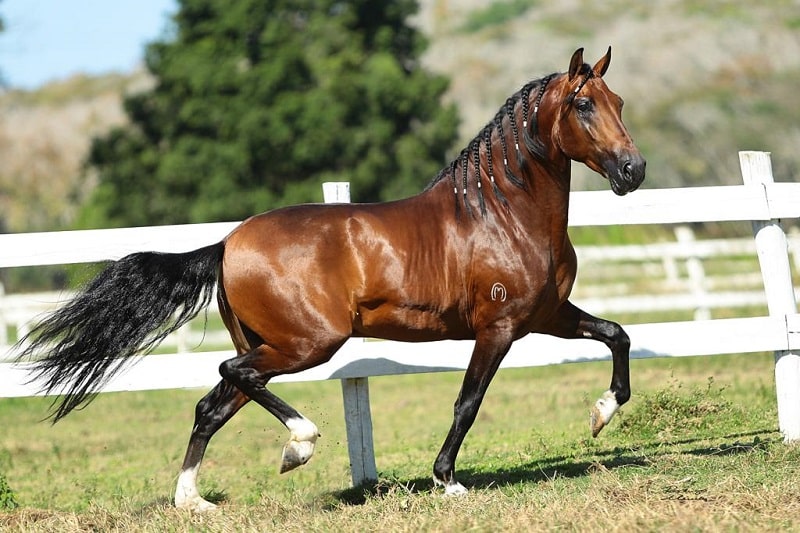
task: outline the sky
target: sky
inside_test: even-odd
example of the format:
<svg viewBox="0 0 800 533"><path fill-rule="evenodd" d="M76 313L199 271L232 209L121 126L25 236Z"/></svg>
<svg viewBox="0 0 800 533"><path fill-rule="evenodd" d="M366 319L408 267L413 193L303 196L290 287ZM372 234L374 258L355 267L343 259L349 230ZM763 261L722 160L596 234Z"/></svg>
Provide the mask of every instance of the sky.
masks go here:
<svg viewBox="0 0 800 533"><path fill-rule="evenodd" d="M177 11L177 0L0 0L0 13L5 29L0 35L0 75L7 86L22 89L32 89L50 81L63 79L79 73L96 75L113 72L129 72L142 63L145 44L165 35L171 15Z"/></svg>

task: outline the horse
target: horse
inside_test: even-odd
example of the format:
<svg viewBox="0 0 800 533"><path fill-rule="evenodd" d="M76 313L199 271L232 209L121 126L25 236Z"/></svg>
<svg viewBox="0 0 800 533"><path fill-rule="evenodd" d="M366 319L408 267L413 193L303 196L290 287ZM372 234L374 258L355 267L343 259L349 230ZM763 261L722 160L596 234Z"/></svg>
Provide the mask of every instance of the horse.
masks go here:
<svg viewBox="0 0 800 533"><path fill-rule="evenodd" d="M612 355L611 385L590 410L590 431L595 438L630 396L629 338L619 324L589 315L568 300L577 270L576 256L567 232L571 161L581 162L608 180L617 196L636 190L644 180L646 163L621 120L623 100L608 88L603 78L611 61L611 47L593 67L583 62L583 48L574 51L566 73L554 73L528 83L511 96L473 140L417 195L401 200L369 204L310 204L284 207L248 218L218 243L185 253L138 252L110 263L71 300L35 326L23 341L19 360L32 361L32 380L41 382L44 393L59 394L51 407L53 423L92 400L104 383L136 355L150 352L160 341L207 307L215 291L222 317L237 354L219 365L221 381L199 402L173 499L176 507L202 511L216 507L198 493L197 475L210 438L251 399L277 418L291 434L282 452L280 471L284 473L308 462L320 435L315 424L265 387L274 376L299 372L330 360L349 337L370 337L415 342L449 339L474 339L474 347L454 408L452 424L433 465L433 480L448 496L467 492L454 473L457 455L498 367L514 341L532 332L567 338L591 338L606 344Z"/></svg>

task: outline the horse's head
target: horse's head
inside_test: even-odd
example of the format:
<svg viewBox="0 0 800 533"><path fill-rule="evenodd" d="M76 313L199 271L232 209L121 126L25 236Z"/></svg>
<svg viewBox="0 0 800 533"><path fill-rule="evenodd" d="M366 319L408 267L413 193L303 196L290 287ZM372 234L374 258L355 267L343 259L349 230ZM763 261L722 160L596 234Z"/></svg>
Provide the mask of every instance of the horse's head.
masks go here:
<svg viewBox="0 0 800 533"><path fill-rule="evenodd" d="M608 88L602 78L609 66L611 57L611 47L593 68L583 62L583 48L576 50L571 59L568 72L564 75L554 79L552 84L559 88L548 92L548 96L559 99L553 125L553 140L562 153L571 159L583 163L609 180L613 192L622 195L637 189L644 179L646 161L633 142L621 118L623 100Z"/></svg>

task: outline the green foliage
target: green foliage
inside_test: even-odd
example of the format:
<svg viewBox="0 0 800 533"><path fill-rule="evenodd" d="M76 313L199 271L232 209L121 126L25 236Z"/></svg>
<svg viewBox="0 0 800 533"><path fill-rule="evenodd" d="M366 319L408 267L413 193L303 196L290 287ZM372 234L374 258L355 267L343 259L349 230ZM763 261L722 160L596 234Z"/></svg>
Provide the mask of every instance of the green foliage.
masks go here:
<svg viewBox="0 0 800 533"><path fill-rule="evenodd" d="M456 135L457 118L454 106L441 106L440 99L447 87L446 79L425 72L416 60L426 44L420 34L404 22L416 9L415 1L375 2L364 0L353 2L286 0L261 1L183 0L175 20L174 39L148 45L145 64L158 81L151 91L126 97L125 109L133 125L116 129L93 142L88 162L96 171L100 181L85 217L85 225L125 225L177 223L240 219L279 205L319 200L321 181L351 181L355 202L384 200L414 193L439 170Z"/></svg>
<svg viewBox="0 0 800 533"><path fill-rule="evenodd" d="M714 379L709 377L706 387L693 386L687 392L680 383L673 381L668 387L642 394L635 406L630 412L624 412L615 430L624 435L634 435L639 438L654 439L673 439L677 436L686 436L708 428L710 424L718 425L720 420L729 420L737 415L736 410L731 402L724 398L722 388L713 389Z"/></svg>
<svg viewBox="0 0 800 533"><path fill-rule="evenodd" d="M506 0L493 2L487 6L470 12L462 28L465 32L476 32L485 28L504 24L522 15L536 5L535 0Z"/></svg>
<svg viewBox="0 0 800 533"><path fill-rule="evenodd" d="M14 492L9 485L4 475L0 473L0 510L13 510L19 506Z"/></svg>
<svg viewBox="0 0 800 533"><path fill-rule="evenodd" d="M797 30L800 26L800 16L793 16L786 18L783 22L786 27L792 30Z"/></svg>

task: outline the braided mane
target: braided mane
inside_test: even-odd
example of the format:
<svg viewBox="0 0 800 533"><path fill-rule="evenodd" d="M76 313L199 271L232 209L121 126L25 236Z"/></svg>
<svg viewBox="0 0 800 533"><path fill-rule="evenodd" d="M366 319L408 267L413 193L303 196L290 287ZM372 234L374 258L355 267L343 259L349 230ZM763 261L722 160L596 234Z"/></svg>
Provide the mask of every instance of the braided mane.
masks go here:
<svg viewBox="0 0 800 533"><path fill-rule="evenodd" d="M528 172L525 157L520 149L520 131L516 115L517 104L521 104L522 127L522 141L529 152L538 158L544 157L544 146L539 137L537 120L538 110L548 83L558 74L555 73L528 83L506 100L496 114L453 160L438 173L424 190L428 190L443 179L450 179L456 199L456 214L459 216L462 202L468 215L472 215L471 207L467 197L470 178L476 181L479 207L482 215L486 216L486 207L481 176L481 144L484 148L483 159L493 192L500 202L507 206L507 199L496 183L494 163L492 153L492 139L496 132L500 144L503 158L502 165L503 174L515 186L525 190L526 182L514 173L509 166L509 147L507 136L510 130L514 145L514 154L518 166L524 174ZM533 112L530 112L530 96L533 91L537 91Z"/></svg>

